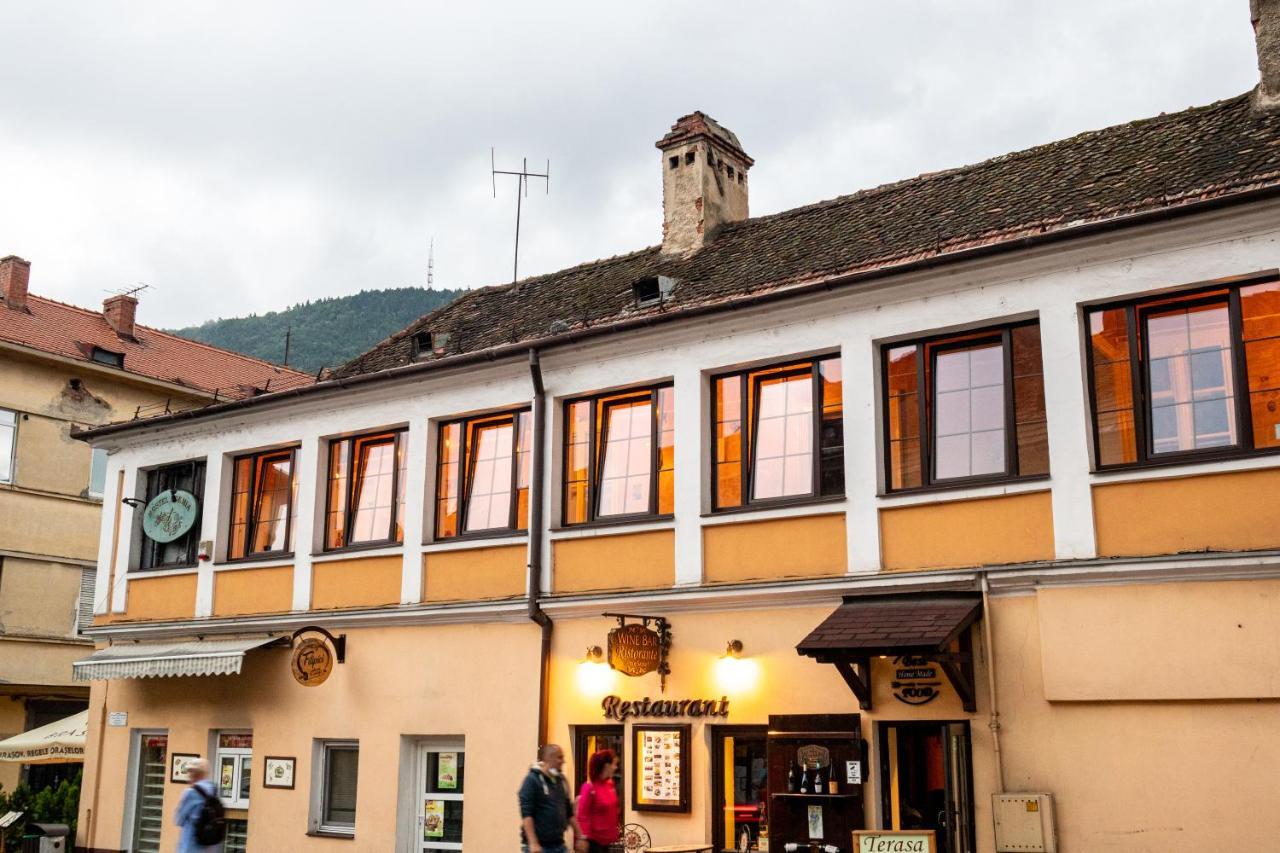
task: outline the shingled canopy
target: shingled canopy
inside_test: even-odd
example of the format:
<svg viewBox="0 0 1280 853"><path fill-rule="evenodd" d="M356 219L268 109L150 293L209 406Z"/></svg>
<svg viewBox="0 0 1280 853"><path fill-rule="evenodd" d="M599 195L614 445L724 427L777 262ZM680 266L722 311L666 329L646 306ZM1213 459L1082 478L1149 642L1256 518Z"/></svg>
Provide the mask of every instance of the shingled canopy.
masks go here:
<svg viewBox="0 0 1280 853"><path fill-rule="evenodd" d="M966 711L976 711L972 647L968 629L982 614L982 596L971 593L920 593L845 597L841 606L816 627L797 647L798 653L835 666L857 698L863 710L872 710L871 660L875 657L917 657L938 663L959 696Z"/></svg>

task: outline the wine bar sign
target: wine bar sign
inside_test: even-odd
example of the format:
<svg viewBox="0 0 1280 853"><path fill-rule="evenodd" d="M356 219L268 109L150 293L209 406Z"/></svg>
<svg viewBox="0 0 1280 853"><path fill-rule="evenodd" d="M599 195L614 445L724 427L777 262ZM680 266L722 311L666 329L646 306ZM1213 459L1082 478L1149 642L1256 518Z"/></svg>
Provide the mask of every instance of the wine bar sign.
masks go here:
<svg viewBox="0 0 1280 853"><path fill-rule="evenodd" d="M628 676L638 677L655 671L659 672L661 689L665 692L666 678L670 671L667 656L671 642L669 624L665 618L611 613L606 614L618 620L618 626L609 632L607 639L608 661L611 668ZM636 620L629 623L627 619Z"/></svg>

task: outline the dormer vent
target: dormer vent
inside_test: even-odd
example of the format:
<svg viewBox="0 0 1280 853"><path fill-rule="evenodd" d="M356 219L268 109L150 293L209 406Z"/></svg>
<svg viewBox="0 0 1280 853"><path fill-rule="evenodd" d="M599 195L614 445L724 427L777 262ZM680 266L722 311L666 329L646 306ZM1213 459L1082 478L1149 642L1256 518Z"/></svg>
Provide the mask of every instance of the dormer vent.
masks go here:
<svg viewBox="0 0 1280 853"><path fill-rule="evenodd" d="M447 350L451 340L450 332L422 330L417 332L413 336L414 357L418 358L433 355L443 355Z"/></svg>
<svg viewBox="0 0 1280 853"><path fill-rule="evenodd" d="M666 276L657 276L641 279L633 283L632 288L637 307L647 307L668 301L673 294L676 284L676 279Z"/></svg>

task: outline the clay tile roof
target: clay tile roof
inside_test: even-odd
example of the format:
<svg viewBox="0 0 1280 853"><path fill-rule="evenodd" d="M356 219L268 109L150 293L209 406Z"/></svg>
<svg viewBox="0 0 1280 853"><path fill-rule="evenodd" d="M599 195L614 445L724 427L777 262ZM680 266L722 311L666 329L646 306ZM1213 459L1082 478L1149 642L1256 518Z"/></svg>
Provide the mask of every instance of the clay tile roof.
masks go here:
<svg viewBox="0 0 1280 853"><path fill-rule="evenodd" d="M843 604L814 629L796 648L800 654L814 656L833 653L872 654L927 649L936 651L948 644L981 615L981 595L968 593L919 593L890 595L846 596Z"/></svg>
<svg viewBox="0 0 1280 853"><path fill-rule="evenodd" d="M662 255L658 246L510 284L472 290L339 368L338 376L365 374L409 364L415 360L414 334L422 330L449 334L445 356L481 351L509 344L531 344L565 333L611 326L627 320L663 316L783 291L799 284L891 271L920 261L941 260L970 250L987 249L1090 225L1118 224L1130 217L1179 209L1197 202L1226 200L1248 192L1280 187L1280 113L1254 113L1247 94L1206 106L1103 129L953 170L929 174L784 212L724 226L704 248L689 256ZM639 280L661 275L677 280L670 298L660 305L638 307L631 287ZM691 115L686 132L714 132L705 116Z"/></svg>
<svg viewBox="0 0 1280 853"><path fill-rule="evenodd" d="M5 342L88 363L93 347L124 355L123 373L185 386L197 392L212 394L217 391L220 398L241 399L265 390L278 391L313 384L311 375L265 361L182 338L146 326L135 325L133 340L118 336L100 313L29 294L26 311L9 308L0 300L0 342Z"/></svg>

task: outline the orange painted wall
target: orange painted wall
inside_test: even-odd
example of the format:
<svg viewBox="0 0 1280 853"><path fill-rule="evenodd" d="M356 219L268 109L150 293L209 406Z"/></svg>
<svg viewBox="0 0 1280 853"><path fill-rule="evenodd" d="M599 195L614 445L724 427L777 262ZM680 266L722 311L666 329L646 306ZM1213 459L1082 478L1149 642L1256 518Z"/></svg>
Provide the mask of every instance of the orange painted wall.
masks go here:
<svg viewBox="0 0 1280 853"><path fill-rule="evenodd" d="M1045 492L943 502L882 509L880 515L882 565L885 571L897 571L974 566L1048 560L1054 558L1054 541L1050 492Z"/></svg>
<svg viewBox="0 0 1280 853"><path fill-rule="evenodd" d="M115 614L113 621L128 620L167 620L194 617L197 579L195 572L185 574L129 579L127 589L126 614Z"/></svg>
<svg viewBox="0 0 1280 853"><path fill-rule="evenodd" d="M424 577L423 581L424 601L432 602L511 598L525 595L527 580L527 565L528 549L524 544L440 552L424 555L423 562Z"/></svg>
<svg viewBox="0 0 1280 853"><path fill-rule="evenodd" d="M399 555L393 555L318 562L313 565L311 609L334 609L381 606L399 603L400 599L403 561Z"/></svg>
<svg viewBox="0 0 1280 853"><path fill-rule="evenodd" d="M715 525L703 529L704 578L709 584L795 577L817 577L843 574L847 567L846 523L844 513Z"/></svg>
<svg viewBox="0 0 1280 853"><path fill-rule="evenodd" d="M249 569L222 570L215 573L213 611L214 616L232 616L259 613L275 613L288 611L292 608L293 566L281 566Z"/></svg>
<svg viewBox="0 0 1280 853"><path fill-rule="evenodd" d="M1280 502L1275 499L1280 493L1280 469L1218 473L1166 479L1094 485L1093 494L1096 533L1099 556L1135 556L1210 550L1226 551L1274 548L1280 546Z"/></svg>
<svg viewBox="0 0 1280 853"><path fill-rule="evenodd" d="M609 589L650 589L673 586L675 577L674 532L666 530L559 540L553 542L553 592L562 593Z"/></svg>

